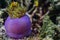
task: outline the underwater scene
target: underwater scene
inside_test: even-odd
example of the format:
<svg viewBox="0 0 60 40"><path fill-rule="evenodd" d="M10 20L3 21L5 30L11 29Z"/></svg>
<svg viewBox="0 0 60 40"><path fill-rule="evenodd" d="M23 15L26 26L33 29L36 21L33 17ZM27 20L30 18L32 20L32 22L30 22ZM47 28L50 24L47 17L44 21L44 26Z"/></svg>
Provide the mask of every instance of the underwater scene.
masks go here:
<svg viewBox="0 0 60 40"><path fill-rule="evenodd" d="M0 40L60 40L60 0L0 0Z"/></svg>

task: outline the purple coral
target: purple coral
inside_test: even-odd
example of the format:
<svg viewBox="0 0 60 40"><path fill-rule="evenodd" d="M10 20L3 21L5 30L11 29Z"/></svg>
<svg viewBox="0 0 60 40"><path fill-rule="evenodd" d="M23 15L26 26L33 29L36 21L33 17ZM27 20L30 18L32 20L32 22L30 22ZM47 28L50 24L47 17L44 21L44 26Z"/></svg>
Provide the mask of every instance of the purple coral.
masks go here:
<svg viewBox="0 0 60 40"><path fill-rule="evenodd" d="M31 34L31 24L32 26L30 19L27 15L22 16L24 17L19 18L11 19L9 16L5 22L5 24L6 32L9 37L16 38L25 38L23 37L27 36Z"/></svg>

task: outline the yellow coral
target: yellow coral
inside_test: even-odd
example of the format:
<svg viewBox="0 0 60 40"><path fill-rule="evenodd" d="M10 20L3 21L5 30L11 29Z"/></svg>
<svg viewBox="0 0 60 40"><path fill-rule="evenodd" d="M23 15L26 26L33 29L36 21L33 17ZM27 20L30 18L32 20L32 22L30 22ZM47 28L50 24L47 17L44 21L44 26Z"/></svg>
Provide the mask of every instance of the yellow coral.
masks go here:
<svg viewBox="0 0 60 40"><path fill-rule="evenodd" d="M26 8L27 7L22 8L21 5L20 7L18 2L12 2L7 9L8 13L11 18L19 18L23 16L24 14L25 16Z"/></svg>
<svg viewBox="0 0 60 40"><path fill-rule="evenodd" d="M18 2L12 2L11 5L11 7L18 6L19 5Z"/></svg>
<svg viewBox="0 0 60 40"><path fill-rule="evenodd" d="M35 6L38 6L38 0L35 0Z"/></svg>

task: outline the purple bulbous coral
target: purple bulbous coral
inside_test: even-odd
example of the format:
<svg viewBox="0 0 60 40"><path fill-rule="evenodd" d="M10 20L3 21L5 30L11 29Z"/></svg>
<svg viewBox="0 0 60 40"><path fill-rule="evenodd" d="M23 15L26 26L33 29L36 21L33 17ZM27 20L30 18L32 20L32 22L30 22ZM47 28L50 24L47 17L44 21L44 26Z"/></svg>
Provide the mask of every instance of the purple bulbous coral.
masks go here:
<svg viewBox="0 0 60 40"><path fill-rule="evenodd" d="M25 12L26 10L22 8L20 8L17 2L13 2L10 7L11 8L6 10L8 10L8 13L9 15L6 21L5 20L5 24L6 34L10 37L20 39L18 38L23 38L30 35L31 33L31 28L32 24L29 17L25 14ZM11 10L12 9L14 10ZM24 12L24 10L25 10L25 11ZM22 13L22 11L23 11L23 12Z"/></svg>
<svg viewBox="0 0 60 40"><path fill-rule="evenodd" d="M22 38L26 36L30 35L31 31L31 23L29 17L26 15L20 18L12 19L9 17L7 19L5 23L6 32L8 36L15 38Z"/></svg>

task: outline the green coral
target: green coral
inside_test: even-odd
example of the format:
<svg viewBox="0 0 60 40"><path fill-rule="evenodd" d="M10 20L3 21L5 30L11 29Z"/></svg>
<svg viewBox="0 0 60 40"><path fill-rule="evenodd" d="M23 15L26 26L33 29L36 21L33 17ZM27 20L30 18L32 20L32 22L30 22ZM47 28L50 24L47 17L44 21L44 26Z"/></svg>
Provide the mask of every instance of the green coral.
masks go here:
<svg viewBox="0 0 60 40"><path fill-rule="evenodd" d="M54 28L56 28L56 25L50 20L48 15L46 15L43 20L43 24L40 35L43 39L44 38L47 36L53 37L55 34Z"/></svg>

